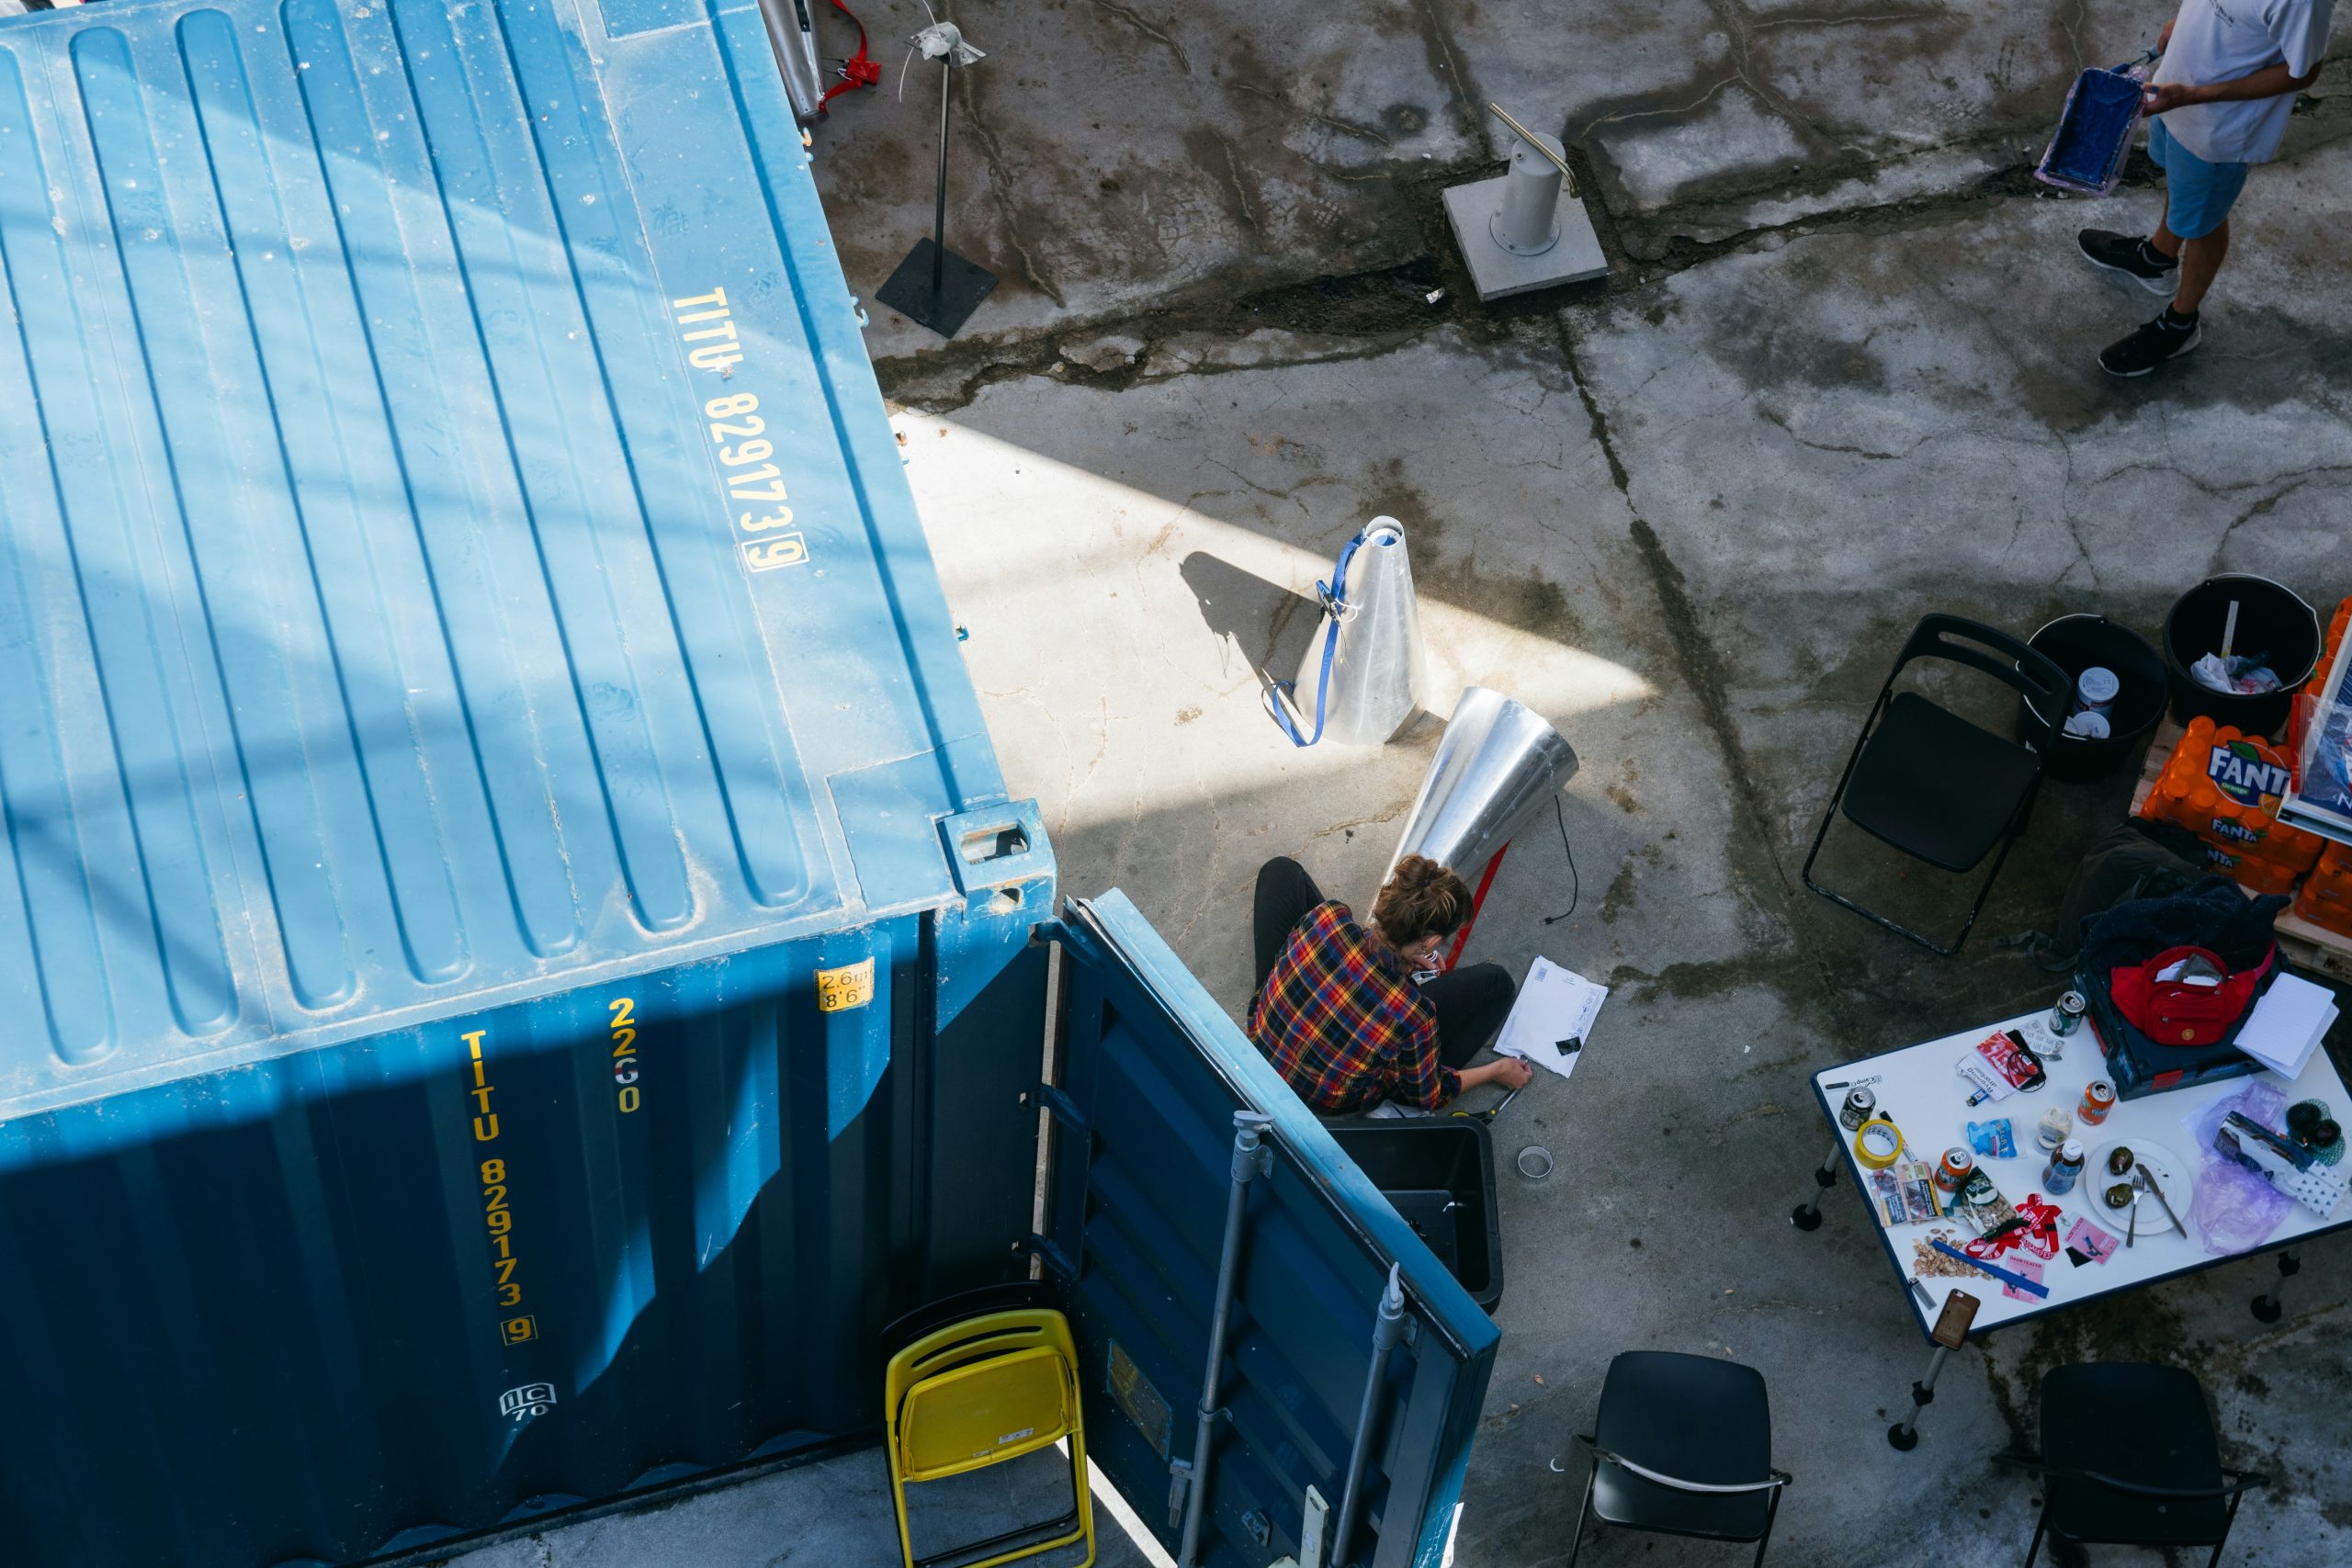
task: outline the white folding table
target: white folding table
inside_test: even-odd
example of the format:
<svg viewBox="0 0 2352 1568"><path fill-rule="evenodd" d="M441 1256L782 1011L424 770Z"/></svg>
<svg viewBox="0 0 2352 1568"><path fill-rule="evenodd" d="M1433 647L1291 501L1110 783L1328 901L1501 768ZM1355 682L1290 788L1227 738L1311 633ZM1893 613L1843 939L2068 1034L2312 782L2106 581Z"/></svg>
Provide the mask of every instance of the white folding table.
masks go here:
<svg viewBox="0 0 2352 1568"><path fill-rule="evenodd" d="M2107 1072L2098 1039L2087 1021L2063 1042L2055 1042L2045 1013L2034 1013L1971 1029L1819 1071L1812 1084L1834 1138L1832 1155L1814 1175L1817 1191L1791 1216L1800 1230L1818 1227L1820 1197L1844 1168L1860 1187L1906 1308L1928 1335L1953 1288L1967 1288L1982 1301L1969 1337L2246 1257L2278 1251L2280 1282L2300 1268L2291 1247L2314 1236L2352 1228L2352 1196L2324 1220L2298 1203L2265 1239L2241 1252L2212 1256L2197 1237L2168 1228L2151 1235L2144 1224L2132 1245L2099 1263L2073 1266L2064 1247L2042 1266L2046 1300L2014 1300L1997 1279L1930 1277L1915 1280L1912 1244L1935 1225L1889 1226L1874 1201L1852 1136L1838 1119L1850 1088L1868 1086L1878 1098L1874 1114L1896 1124L1912 1156L1932 1165L1948 1147L1968 1146L1967 1123L2006 1117L2012 1122L2018 1152L2013 1158L1976 1158L2010 1203L2032 1192L2059 1206L2061 1239L2080 1217L2120 1237L2128 1222L2105 1207L2099 1194L2109 1179L2094 1165L2069 1193L2051 1199L2041 1180L2046 1156L2034 1141L2041 1116L2052 1104L2078 1110L2084 1087ZM2279 1087L2289 1101L2320 1099L2337 1120L2352 1122L2352 1100L2323 1044L2291 1084L2271 1072L2165 1091L2118 1103L2104 1124L2076 1130L2088 1153L2119 1139L2150 1140L2179 1156L2202 1179L2204 1157L2183 1123L2206 1107L2258 1081ZM2046 1059L2046 1085L1971 1108L1971 1086L1954 1070L1960 1059L1991 1033L2016 1029ZM1926 1377L1914 1384L1912 1415L1889 1428L1889 1441L1899 1450L1916 1447L1917 1414L1932 1400L1934 1382L1951 1351L1937 1344ZM2279 1316L2278 1283L2252 1303L2256 1317L2273 1322ZM1954 1246L1971 1235L1965 1222L1952 1221ZM2143 1214L2162 1216L2152 1201Z"/></svg>

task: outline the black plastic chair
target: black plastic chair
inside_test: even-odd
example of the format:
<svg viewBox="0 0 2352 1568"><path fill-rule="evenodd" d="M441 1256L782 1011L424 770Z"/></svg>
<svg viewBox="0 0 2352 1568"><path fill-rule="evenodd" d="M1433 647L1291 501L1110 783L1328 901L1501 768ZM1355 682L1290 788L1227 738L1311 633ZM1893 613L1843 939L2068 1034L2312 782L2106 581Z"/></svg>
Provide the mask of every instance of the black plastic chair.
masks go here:
<svg viewBox="0 0 2352 1568"><path fill-rule="evenodd" d="M1670 1352L1630 1351L1614 1358L1606 1375L1593 1436L1579 1438L1594 1453L1568 1558L1570 1568L1577 1561L1588 1517L1632 1529L1758 1545L1755 1563L1763 1563L1781 1491L1793 1478L1770 1466L1770 1422L1766 1384L1757 1371L1724 1359Z"/></svg>
<svg viewBox="0 0 2352 1568"><path fill-rule="evenodd" d="M2193 1374L2176 1369L2133 1362L2064 1366L2051 1370L2042 1380L2042 1451L2080 1462L2055 1464L2009 1454L1996 1455L1997 1461L2033 1472L2043 1479L2043 1500L2025 1568L2033 1568L2045 1533L2070 1542L2167 1548L2211 1545L2209 1568L2217 1565L2245 1490L2267 1483L2267 1476L2224 1467L2202 1389Z"/></svg>
<svg viewBox="0 0 2352 1568"><path fill-rule="evenodd" d="M1918 623L1883 683L1825 813L1802 872L1806 887L1943 956L1957 953L1979 916L2004 861L2025 825L2055 727L2048 716L2066 714L2073 684L2057 663L2006 633L1955 616L1930 614ZM1945 946L1814 881L1813 866L1840 807L1850 821L1898 851L1952 873L1971 872L1998 843L1999 849L1956 940ZM1914 692L1893 693L1905 667L1923 658L1956 661L1992 675L2030 701L2020 729L2023 744L1994 734Z"/></svg>

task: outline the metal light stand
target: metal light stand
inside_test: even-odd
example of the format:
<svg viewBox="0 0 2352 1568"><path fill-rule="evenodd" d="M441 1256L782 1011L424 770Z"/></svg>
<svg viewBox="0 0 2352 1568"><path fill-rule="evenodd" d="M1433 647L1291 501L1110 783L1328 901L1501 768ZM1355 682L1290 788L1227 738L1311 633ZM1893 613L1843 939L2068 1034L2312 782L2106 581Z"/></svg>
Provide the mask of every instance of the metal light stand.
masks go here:
<svg viewBox="0 0 2352 1568"><path fill-rule="evenodd" d="M881 303L946 338L955 336L999 281L994 273L947 249L944 241L952 86L955 68L982 59L981 51L969 48L953 24L940 23L915 36L915 47L940 59L943 65L933 236L918 241L875 297Z"/></svg>

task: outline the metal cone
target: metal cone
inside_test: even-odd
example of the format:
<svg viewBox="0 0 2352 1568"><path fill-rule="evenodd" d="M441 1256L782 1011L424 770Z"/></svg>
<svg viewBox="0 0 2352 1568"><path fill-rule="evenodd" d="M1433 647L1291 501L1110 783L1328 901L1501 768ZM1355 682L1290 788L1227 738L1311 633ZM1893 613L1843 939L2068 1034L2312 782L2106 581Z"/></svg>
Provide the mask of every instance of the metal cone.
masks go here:
<svg viewBox="0 0 2352 1568"><path fill-rule="evenodd" d="M1388 868L1408 854L1419 854L1445 864L1467 879L1476 879L1489 858L1520 832L1575 773L1579 763L1571 747L1550 725L1517 701L1476 685L1462 692Z"/></svg>
<svg viewBox="0 0 2352 1568"><path fill-rule="evenodd" d="M1310 725L1316 714L1326 636L1336 637L1329 697L1324 705L1324 737L1347 744L1379 745L1387 740L1424 703L1427 693L1424 653L1404 530L1394 517L1379 516L1366 525L1340 588L1347 604L1341 619L1327 625L1310 642L1294 688L1295 708Z"/></svg>

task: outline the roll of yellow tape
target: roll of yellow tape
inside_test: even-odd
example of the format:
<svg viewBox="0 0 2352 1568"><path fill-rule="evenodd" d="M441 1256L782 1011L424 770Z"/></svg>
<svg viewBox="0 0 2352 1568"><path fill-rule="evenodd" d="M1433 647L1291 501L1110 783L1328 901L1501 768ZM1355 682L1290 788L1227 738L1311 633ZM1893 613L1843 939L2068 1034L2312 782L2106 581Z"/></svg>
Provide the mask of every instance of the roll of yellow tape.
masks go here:
<svg viewBox="0 0 2352 1568"><path fill-rule="evenodd" d="M1858 1161L1866 1170L1876 1171L1892 1166L1899 1156L1903 1142L1901 1133L1891 1121L1880 1118L1868 1121L1855 1133L1854 1148Z"/></svg>

